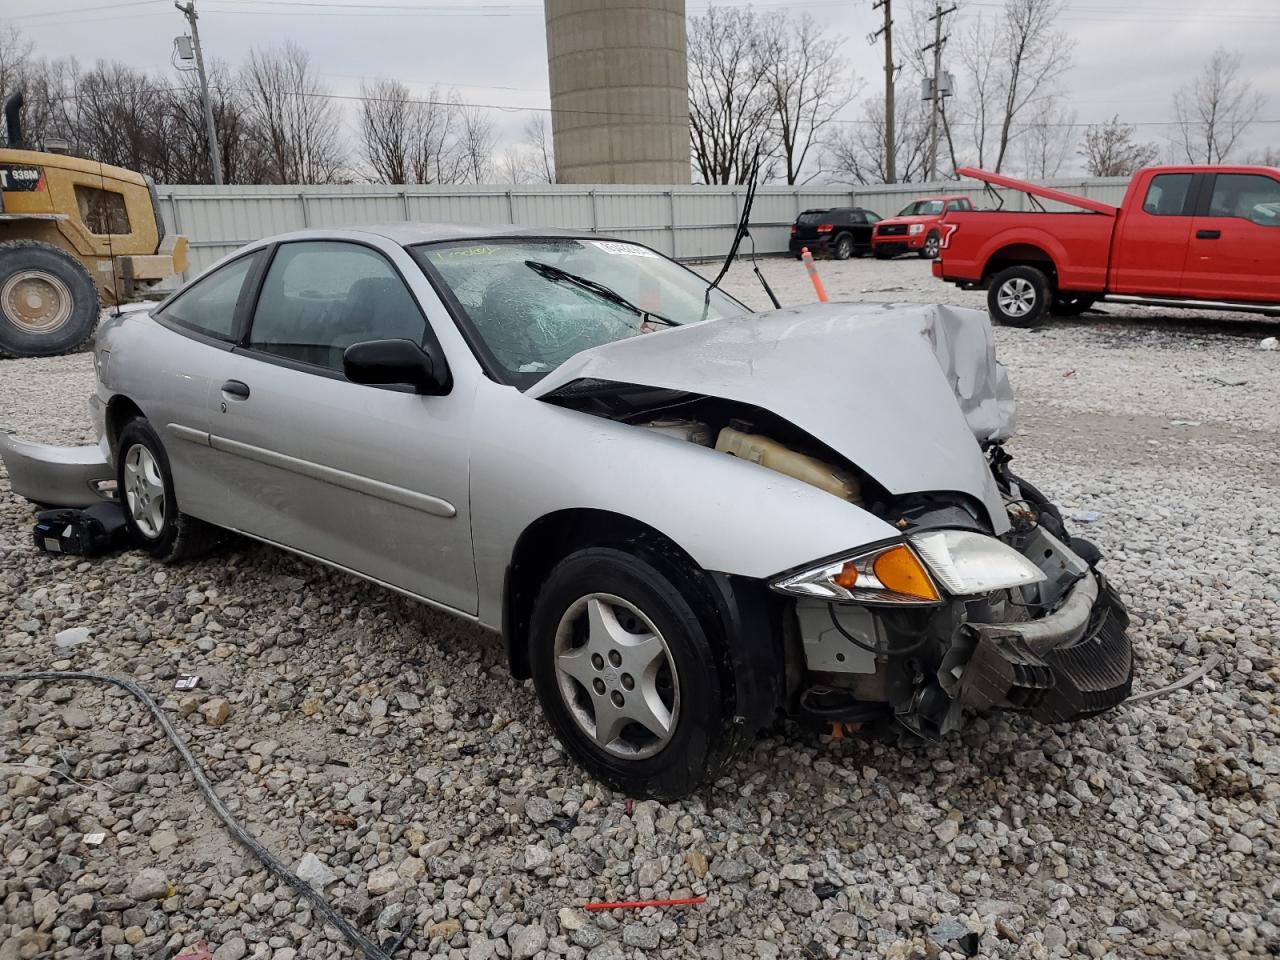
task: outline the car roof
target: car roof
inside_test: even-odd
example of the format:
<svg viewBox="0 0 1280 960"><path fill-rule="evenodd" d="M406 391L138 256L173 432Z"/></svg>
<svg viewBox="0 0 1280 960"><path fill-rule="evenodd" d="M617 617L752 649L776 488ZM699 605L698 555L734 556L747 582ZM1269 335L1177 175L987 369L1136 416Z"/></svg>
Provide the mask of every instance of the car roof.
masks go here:
<svg viewBox="0 0 1280 960"><path fill-rule="evenodd" d="M403 246L425 243L498 237L558 237L577 238L590 237L607 238L606 234L596 234L587 229L573 230L559 228L518 226L507 224L470 224L423 222L391 222L378 224L309 228L269 238L273 240L316 238L329 238L339 233L365 233L385 238Z"/></svg>

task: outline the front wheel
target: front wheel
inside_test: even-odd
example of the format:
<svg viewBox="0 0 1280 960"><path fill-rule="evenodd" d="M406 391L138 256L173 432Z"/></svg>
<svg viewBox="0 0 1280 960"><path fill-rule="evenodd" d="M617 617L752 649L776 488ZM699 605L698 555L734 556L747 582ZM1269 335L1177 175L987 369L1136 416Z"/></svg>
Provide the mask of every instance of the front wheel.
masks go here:
<svg viewBox="0 0 1280 960"><path fill-rule="evenodd" d="M918 255L922 258L932 260L938 257L940 250L941 239L939 234L935 232L931 232L926 238L924 245Z"/></svg>
<svg viewBox="0 0 1280 960"><path fill-rule="evenodd" d="M170 563L197 556L216 544L218 537L216 529L182 513L178 507L168 458L158 434L146 419L139 417L128 422L120 432L116 453L117 489L125 510L126 527L133 541L159 561Z"/></svg>
<svg viewBox="0 0 1280 960"><path fill-rule="evenodd" d="M725 661L690 599L667 576L657 561L613 548L580 549L555 566L539 592L531 622L529 643L533 678L545 715L570 754L590 773L629 795L673 799L691 793L722 761L728 749L727 697L718 664Z"/></svg>
<svg viewBox="0 0 1280 960"><path fill-rule="evenodd" d="M1019 265L1005 269L992 278L988 292L988 306L992 321L998 324L1024 328L1036 325L1046 315L1051 297L1051 285L1045 273L1035 267Z"/></svg>

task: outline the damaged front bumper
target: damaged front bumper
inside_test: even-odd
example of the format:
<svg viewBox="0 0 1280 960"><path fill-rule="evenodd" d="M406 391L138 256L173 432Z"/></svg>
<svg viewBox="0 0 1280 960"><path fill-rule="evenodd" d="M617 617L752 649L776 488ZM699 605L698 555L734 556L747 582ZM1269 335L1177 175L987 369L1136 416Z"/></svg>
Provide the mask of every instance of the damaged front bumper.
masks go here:
<svg viewBox="0 0 1280 960"><path fill-rule="evenodd" d="M108 462L100 445L64 446L35 443L18 439L8 430L0 428L0 457L8 474L10 486L14 493L38 504L60 507L85 507L111 497L114 483L114 470Z"/></svg>
<svg viewBox="0 0 1280 960"><path fill-rule="evenodd" d="M1034 719L1051 724L1095 716L1121 704L1131 693L1134 666L1132 646L1126 632L1129 617L1119 597L1098 570L1089 570L1072 587L1057 610L1041 619L1017 623L969 623L960 628L961 635L945 659L938 676L943 688L957 704L978 709L1010 709L1028 712Z"/></svg>

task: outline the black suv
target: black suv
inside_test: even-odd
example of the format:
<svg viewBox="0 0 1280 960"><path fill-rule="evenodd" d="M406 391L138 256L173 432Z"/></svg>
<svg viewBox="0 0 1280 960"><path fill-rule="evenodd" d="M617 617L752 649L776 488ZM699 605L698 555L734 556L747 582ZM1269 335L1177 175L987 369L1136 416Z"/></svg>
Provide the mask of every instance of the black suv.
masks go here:
<svg viewBox="0 0 1280 960"><path fill-rule="evenodd" d="M882 219L879 215L867 209L854 207L840 207L825 209L809 209L802 212L792 226L789 247L790 252L799 259L802 248L807 247L814 256L827 251L835 259L844 260L853 255L860 256L871 252L871 238L874 225Z"/></svg>

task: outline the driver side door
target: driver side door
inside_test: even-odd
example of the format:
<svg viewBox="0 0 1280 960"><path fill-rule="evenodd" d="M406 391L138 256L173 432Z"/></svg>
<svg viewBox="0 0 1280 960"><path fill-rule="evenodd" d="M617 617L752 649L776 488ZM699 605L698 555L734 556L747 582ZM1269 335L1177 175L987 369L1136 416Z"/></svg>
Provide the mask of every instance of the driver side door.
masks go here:
<svg viewBox="0 0 1280 960"><path fill-rule="evenodd" d="M435 340L427 314L406 285L400 269L416 269L406 253L347 241L305 241L278 244L265 272L248 331L237 348L225 354L211 384L210 444L218 456L218 479L226 490L229 526L469 615L477 608L468 498L468 473L473 393L457 384L444 396L421 396L407 387L354 384L342 372L342 352L353 343L381 339L410 339L422 345Z"/></svg>

